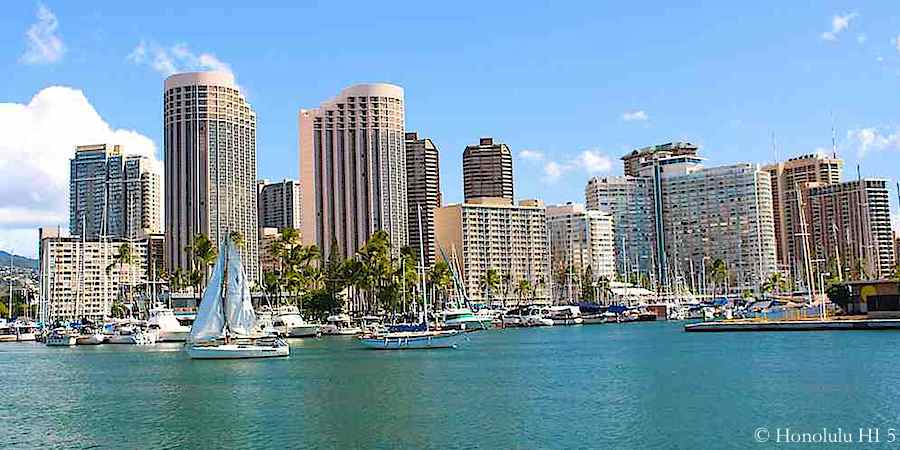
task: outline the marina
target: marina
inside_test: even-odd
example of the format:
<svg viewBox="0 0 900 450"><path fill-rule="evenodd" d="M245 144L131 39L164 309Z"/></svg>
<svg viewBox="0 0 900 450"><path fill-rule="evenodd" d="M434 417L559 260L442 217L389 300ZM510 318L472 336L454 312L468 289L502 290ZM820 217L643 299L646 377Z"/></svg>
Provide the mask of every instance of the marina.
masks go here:
<svg viewBox="0 0 900 450"><path fill-rule="evenodd" d="M1 448L247 448L582 448L710 448L758 448L752 433L762 425L787 424L800 429L826 424L863 426L871 417L896 417L900 412L894 399L900 392L895 362L900 356L897 346L884 345L885 332L720 334L715 341L682 331L682 323L657 321L597 326L514 328L467 334L471 342L452 351L379 352L364 349L347 336L327 336L317 339L290 339L291 357L254 361L233 360L210 363L191 361L177 342L143 346L80 346L61 352L36 343L13 343L0 346L7 380L24 380L40 376L41 382L13 384L1 394L3 403L17 407L0 409L6 432L0 435ZM825 357L796 358L798 348L827 348ZM859 348L879 348L880 358L868 358ZM98 369L116 384L96 378ZM858 380L837 386L835 380Z"/></svg>

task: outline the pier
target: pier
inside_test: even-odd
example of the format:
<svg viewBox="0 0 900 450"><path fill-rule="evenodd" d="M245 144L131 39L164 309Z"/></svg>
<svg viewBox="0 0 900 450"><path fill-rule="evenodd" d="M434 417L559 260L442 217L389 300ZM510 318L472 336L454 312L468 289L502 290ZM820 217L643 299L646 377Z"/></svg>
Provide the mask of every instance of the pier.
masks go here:
<svg viewBox="0 0 900 450"><path fill-rule="evenodd" d="M684 326L684 332L750 332L795 331L818 331L875 330L900 330L900 319L882 319L861 318L857 319L798 320L772 321L750 320L739 320L708 322L688 324Z"/></svg>

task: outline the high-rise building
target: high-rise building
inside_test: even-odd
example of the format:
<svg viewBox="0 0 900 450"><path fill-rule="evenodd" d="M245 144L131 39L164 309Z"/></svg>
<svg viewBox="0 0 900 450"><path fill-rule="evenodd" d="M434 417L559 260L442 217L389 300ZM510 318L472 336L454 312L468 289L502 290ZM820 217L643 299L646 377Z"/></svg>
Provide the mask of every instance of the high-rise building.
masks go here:
<svg viewBox="0 0 900 450"><path fill-rule="evenodd" d="M557 274L574 271L581 282L591 284L602 278L612 281L615 277L614 232L612 215L596 210L585 210L583 205L569 203L564 205L548 206L546 210L547 224L550 240L551 266L552 273ZM565 285L566 280L558 280L558 284Z"/></svg>
<svg viewBox="0 0 900 450"><path fill-rule="evenodd" d="M800 240L795 237L802 235L798 203L798 195L806 183L832 184L841 182L843 163L841 159L819 153L799 156L786 161L764 166L762 169L770 173L772 180L772 195L778 264L780 270L794 280L801 280L805 276L802 270L803 251Z"/></svg>
<svg viewBox="0 0 900 450"><path fill-rule="evenodd" d="M281 269L280 264L280 257L276 254L275 247L281 236L280 230L277 228L268 227L260 229L260 266L263 274L276 271Z"/></svg>
<svg viewBox="0 0 900 450"><path fill-rule="evenodd" d="M396 251L407 244L407 175L406 170L404 93L402 88L388 84L360 84L343 89L339 95L323 103L316 109L300 109L299 116L300 181L303 193L302 212L302 235L304 242L317 244L327 259L335 242L343 257L354 254L376 230L386 230Z"/></svg>
<svg viewBox="0 0 900 450"><path fill-rule="evenodd" d="M61 237L56 229L40 228L39 274L41 291L38 313L39 318L46 323L61 321L67 322L86 318L93 321L101 321L110 315L112 304L117 298L122 298L126 303L133 302L140 293L146 292L144 285L147 280L147 241L102 240L84 241L79 237ZM130 245L133 262L116 264L116 257L122 245Z"/></svg>
<svg viewBox="0 0 900 450"><path fill-rule="evenodd" d="M550 302L550 255L545 208L538 200L524 200L513 206L506 199L480 197L468 203L446 205L435 210L435 231L437 246L442 249L448 258L455 258L461 271L462 282L469 298L478 301L498 301L515 302L520 300L543 302ZM489 294L484 283L485 276L490 269L497 271L502 279L500 287ZM515 287L522 280L527 280L534 289L534 299L521 299Z"/></svg>
<svg viewBox="0 0 900 450"><path fill-rule="evenodd" d="M136 239L161 231L160 214L160 184L159 175L149 158L135 155L125 155L122 146L107 144L77 146L74 158L70 159L70 176L69 227L73 235L90 239L98 239L102 236L111 239Z"/></svg>
<svg viewBox="0 0 900 450"><path fill-rule="evenodd" d="M839 271L844 279L872 279L892 277L896 268L891 229L889 197L886 180L866 178L866 179L831 184L817 183L807 183L802 198L807 213L811 269L813 283L819 271Z"/></svg>
<svg viewBox="0 0 900 450"><path fill-rule="evenodd" d="M728 285L733 292L756 288L770 273L776 271L776 256L770 175L756 166L748 163L709 168L701 167L697 158L690 155L657 159L643 167L641 174L649 178L653 184L656 231L656 254L657 278L663 287L676 288L680 286L689 287L696 291L699 286L703 267L718 259L724 261L729 272Z"/></svg>
<svg viewBox="0 0 900 450"><path fill-rule="evenodd" d="M588 210L599 211L609 214L612 218L614 230L614 240L613 244L616 273L622 275L628 273L630 278L643 275L649 276L654 266L652 258L655 239L653 199L650 180L644 178L627 176L628 177L595 177L589 180L585 189L586 206Z"/></svg>
<svg viewBox="0 0 900 450"><path fill-rule="evenodd" d="M434 232L434 209L441 206L439 156L439 150L429 138L420 138L416 132L406 132L405 137L407 181L407 190L409 246L418 254L421 245L424 251L424 260L427 267L431 267L435 260ZM421 243L420 237L418 210L421 211Z"/></svg>
<svg viewBox="0 0 900 450"><path fill-rule="evenodd" d="M495 143L491 137L484 137L479 140L479 144L466 146L463 156L464 199L467 202L480 197L503 198L508 200L511 205L514 198L512 153L507 145L502 143Z"/></svg>
<svg viewBox="0 0 900 450"><path fill-rule="evenodd" d="M299 182L293 180L285 179L279 182L270 183L266 180L261 180L258 184L258 200L257 198L259 227L280 229L291 228L299 230L301 226L301 198Z"/></svg>
<svg viewBox="0 0 900 450"><path fill-rule="evenodd" d="M687 142L672 142L670 143L650 146L634 150L620 159L623 161L625 176L634 177L638 176L642 166L646 162L655 158L673 156L696 156L698 152L698 146Z"/></svg>
<svg viewBox="0 0 900 450"><path fill-rule="evenodd" d="M232 75L225 72L198 72L172 75L165 80L164 105L165 193L167 256L170 273L176 268L190 268L192 263L190 255L186 249L196 235L203 234L216 244L229 232L238 232L245 238L240 251L247 275L253 281L258 280L258 234L256 178L256 114L243 96Z"/></svg>

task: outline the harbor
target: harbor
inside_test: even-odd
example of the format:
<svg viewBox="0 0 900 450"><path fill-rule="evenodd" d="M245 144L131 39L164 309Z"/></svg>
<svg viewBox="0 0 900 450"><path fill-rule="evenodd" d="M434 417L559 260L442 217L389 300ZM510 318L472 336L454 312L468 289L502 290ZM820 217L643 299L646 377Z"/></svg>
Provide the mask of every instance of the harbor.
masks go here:
<svg viewBox="0 0 900 450"><path fill-rule="evenodd" d="M241 360L210 362L190 360L180 344L79 346L71 349L51 348L33 342L0 345L5 384L0 415L5 431L0 437L1 448L311 448L708 448L711 441L718 448L751 448L755 428L770 424L789 424L797 428L846 423L897 412L892 400L900 391L893 363L900 355L895 346L884 345L884 332L720 334L715 341L682 331L682 323L658 321L590 326L515 328L469 333L470 342L454 350L388 353L363 349L346 335L290 340L291 357L256 361ZM797 349L827 348L824 357L797 358ZM868 358L859 348L879 348L880 358ZM835 380L861 380L848 388L835 385ZM653 433L634 433L653 423Z"/></svg>

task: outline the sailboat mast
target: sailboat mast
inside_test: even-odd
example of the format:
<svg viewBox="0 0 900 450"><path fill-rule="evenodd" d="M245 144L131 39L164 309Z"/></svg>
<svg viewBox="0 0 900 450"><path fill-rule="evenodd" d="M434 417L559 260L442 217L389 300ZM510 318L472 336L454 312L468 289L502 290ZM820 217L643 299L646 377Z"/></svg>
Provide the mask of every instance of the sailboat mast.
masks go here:
<svg viewBox="0 0 900 450"><path fill-rule="evenodd" d="M224 327L223 329L226 345L228 342L228 326L227 301L227 297L229 254L229 248L228 241L231 238L226 235L226 244L223 249L225 253L223 261L223 272L221 292L222 310Z"/></svg>
<svg viewBox="0 0 900 450"><path fill-rule="evenodd" d="M417 202L417 215L419 238L419 256L422 269L421 284L423 299L425 330L428 331L428 300L425 287L425 281L424 276L425 272L424 253L424 247L422 231L421 210L421 205Z"/></svg>

